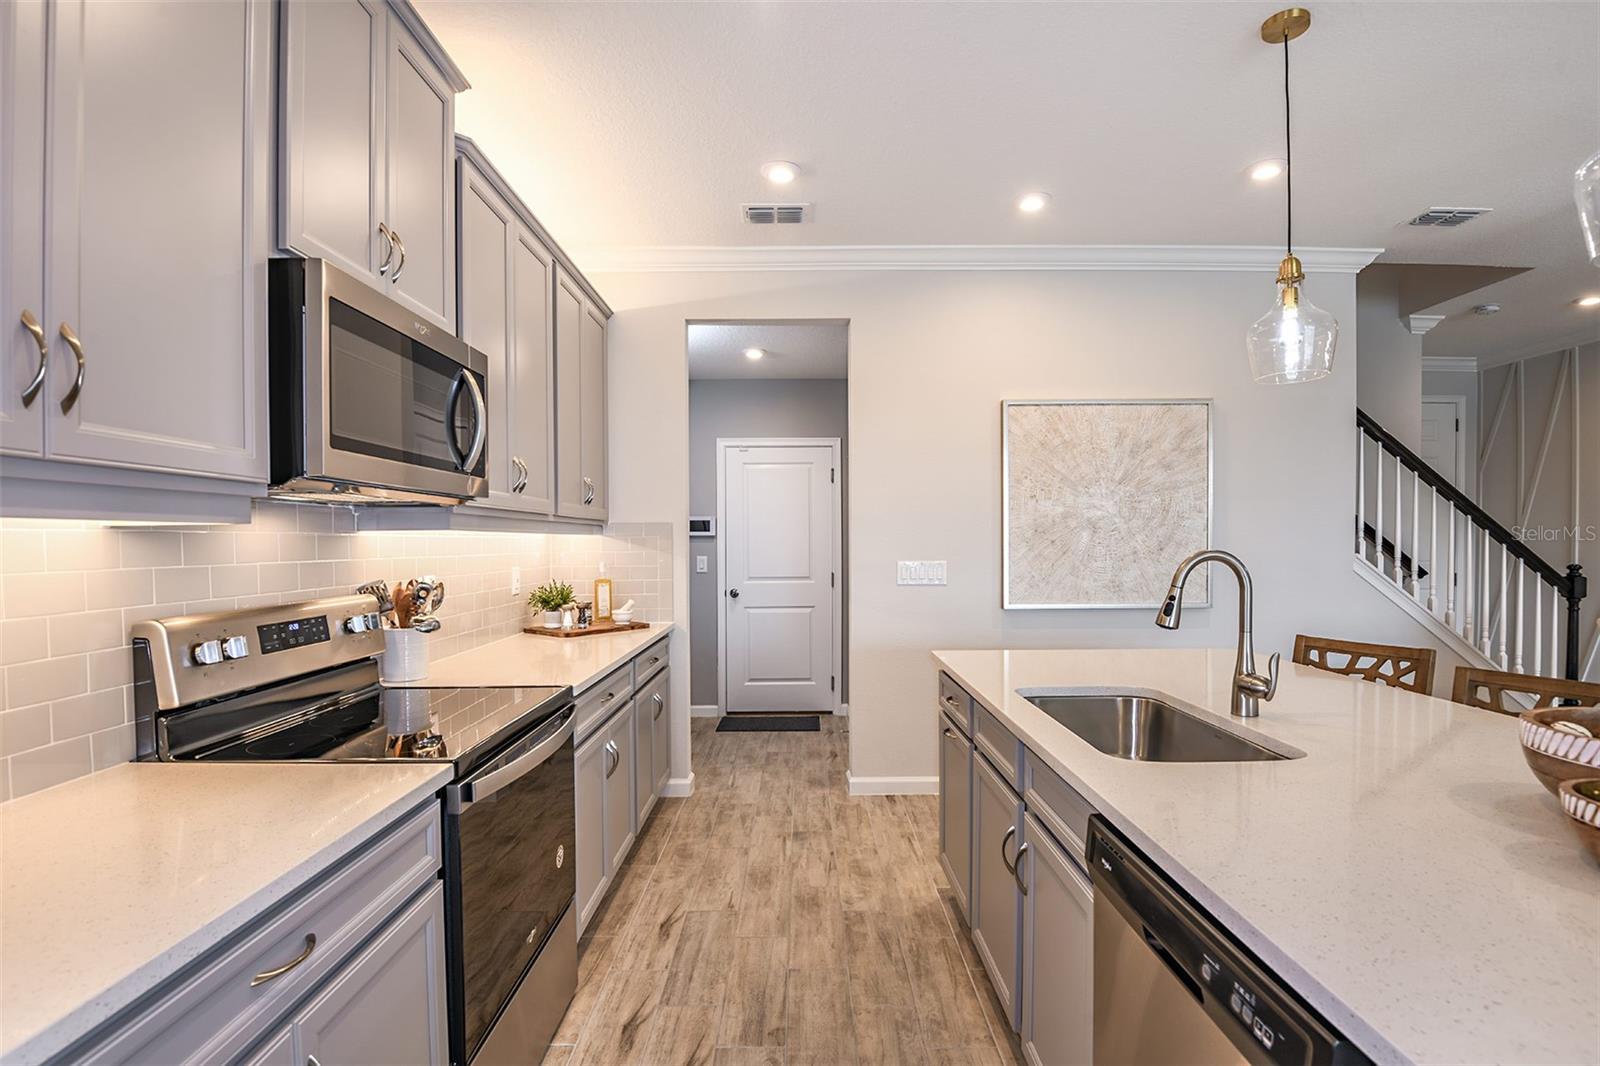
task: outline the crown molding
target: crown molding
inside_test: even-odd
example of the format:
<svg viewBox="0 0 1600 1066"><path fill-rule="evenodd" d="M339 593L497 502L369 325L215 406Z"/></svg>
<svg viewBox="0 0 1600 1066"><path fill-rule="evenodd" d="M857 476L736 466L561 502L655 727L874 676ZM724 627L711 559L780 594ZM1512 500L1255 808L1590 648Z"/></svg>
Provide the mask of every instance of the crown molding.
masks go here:
<svg viewBox="0 0 1600 1066"><path fill-rule="evenodd" d="M1408 324L1411 334L1419 336L1423 336L1445 319L1446 315L1433 315L1413 314L1408 316Z"/></svg>
<svg viewBox="0 0 1600 1066"><path fill-rule="evenodd" d="M1426 372L1462 372L1477 373L1479 369L1477 357L1451 356L1422 356L1422 369Z"/></svg>
<svg viewBox="0 0 1600 1066"><path fill-rule="evenodd" d="M1151 245L927 245L817 246L789 245L753 247L674 246L589 249L578 257L587 273L806 271L1045 271L1050 270L1275 272L1284 252L1277 246ZM1307 248L1296 251L1308 273L1355 274L1373 262L1383 250L1372 248Z"/></svg>

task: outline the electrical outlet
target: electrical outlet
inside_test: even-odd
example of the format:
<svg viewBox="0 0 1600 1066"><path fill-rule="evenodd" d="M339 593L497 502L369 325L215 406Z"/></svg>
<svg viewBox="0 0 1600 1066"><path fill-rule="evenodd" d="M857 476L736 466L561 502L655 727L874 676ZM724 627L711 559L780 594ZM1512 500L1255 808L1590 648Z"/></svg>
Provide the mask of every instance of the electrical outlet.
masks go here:
<svg viewBox="0 0 1600 1066"><path fill-rule="evenodd" d="M947 564L946 560L926 561L902 561L897 562L897 584L904 586L947 586Z"/></svg>
<svg viewBox="0 0 1600 1066"><path fill-rule="evenodd" d="M521 571L519 566L513 566L511 570L511 594L514 596L519 595L521 591Z"/></svg>
<svg viewBox="0 0 1600 1066"><path fill-rule="evenodd" d="M704 574L708 572L708 557L703 555L699 555L695 557L695 567L696 573Z"/></svg>

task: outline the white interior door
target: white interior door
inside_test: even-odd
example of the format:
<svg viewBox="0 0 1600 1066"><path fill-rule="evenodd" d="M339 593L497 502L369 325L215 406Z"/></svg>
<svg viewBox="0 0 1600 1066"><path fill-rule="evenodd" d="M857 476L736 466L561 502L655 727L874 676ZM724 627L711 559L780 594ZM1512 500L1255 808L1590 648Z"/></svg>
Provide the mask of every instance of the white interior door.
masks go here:
<svg viewBox="0 0 1600 1066"><path fill-rule="evenodd" d="M1421 442L1421 458L1442 475L1453 485L1461 488L1459 411L1455 401L1424 401L1422 407Z"/></svg>
<svg viewBox="0 0 1600 1066"><path fill-rule="evenodd" d="M835 446L831 444L731 444L723 449L723 578L725 711L833 711L836 705L834 663L836 571Z"/></svg>

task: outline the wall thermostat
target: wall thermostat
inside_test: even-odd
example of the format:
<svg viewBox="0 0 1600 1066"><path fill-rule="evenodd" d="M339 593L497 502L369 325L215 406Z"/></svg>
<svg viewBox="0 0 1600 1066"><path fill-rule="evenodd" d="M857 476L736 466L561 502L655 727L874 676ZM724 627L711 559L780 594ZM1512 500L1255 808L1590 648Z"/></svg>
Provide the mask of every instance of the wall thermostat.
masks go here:
<svg viewBox="0 0 1600 1066"><path fill-rule="evenodd" d="M716 537L715 516L689 516L689 536L694 537Z"/></svg>

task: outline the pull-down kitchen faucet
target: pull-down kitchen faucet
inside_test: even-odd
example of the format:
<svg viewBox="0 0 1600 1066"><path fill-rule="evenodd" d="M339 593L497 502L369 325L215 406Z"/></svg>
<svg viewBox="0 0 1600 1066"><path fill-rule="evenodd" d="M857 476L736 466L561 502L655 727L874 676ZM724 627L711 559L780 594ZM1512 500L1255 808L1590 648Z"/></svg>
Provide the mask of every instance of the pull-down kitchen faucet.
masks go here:
<svg viewBox="0 0 1600 1066"><path fill-rule="evenodd" d="M1217 550L1204 550L1193 554L1180 563L1173 576L1166 599L1158 611L1156 624L1164 629L1178 630L1181 620L1182 596L1187 579L1195 568L1209 562L1221 563L1233 572L1240 585L1238 646L1233 683L1232 714L1239 717L1255 717L1259 715L1259 701L1271 701L1275 694L1279 676L1279 653L1273 653L1269 660L1269 673L1266 677L1255 672L1252 630L1253 604L1252 582L1248 570L1239 558L1228 552Z"/></svg>

